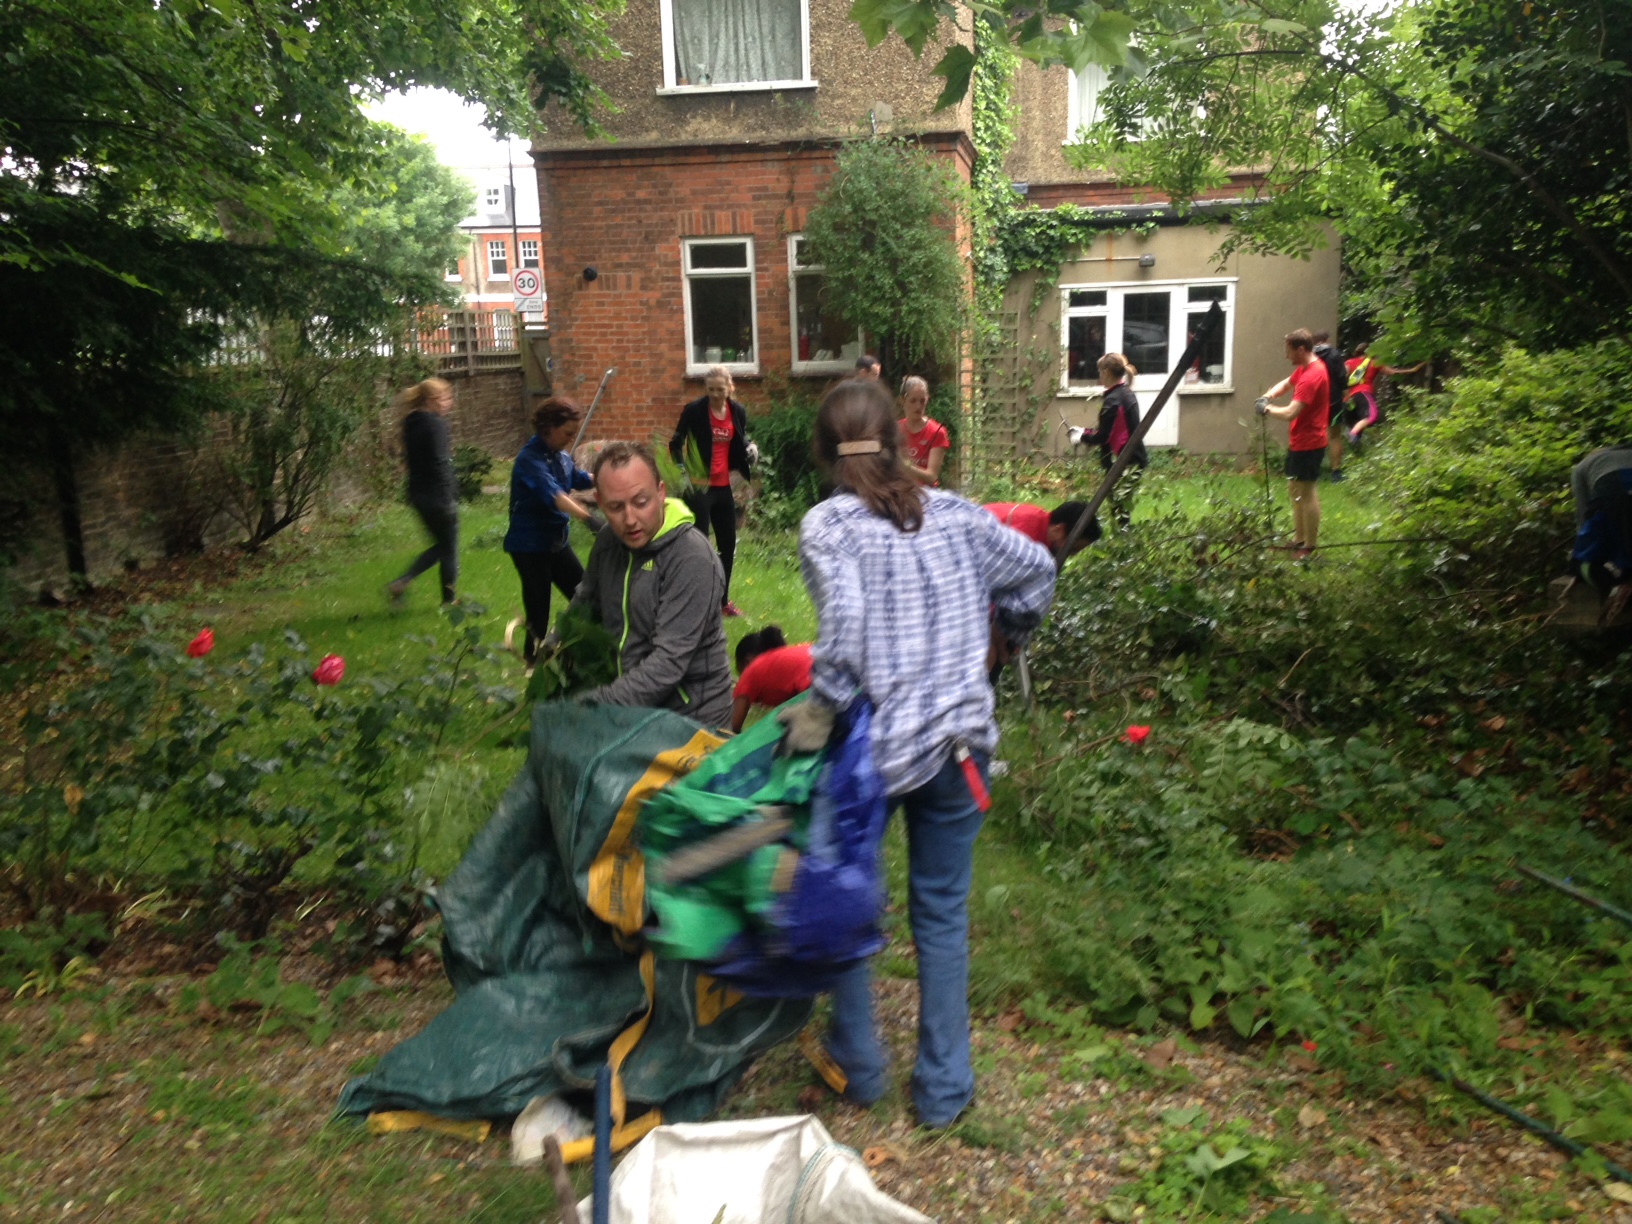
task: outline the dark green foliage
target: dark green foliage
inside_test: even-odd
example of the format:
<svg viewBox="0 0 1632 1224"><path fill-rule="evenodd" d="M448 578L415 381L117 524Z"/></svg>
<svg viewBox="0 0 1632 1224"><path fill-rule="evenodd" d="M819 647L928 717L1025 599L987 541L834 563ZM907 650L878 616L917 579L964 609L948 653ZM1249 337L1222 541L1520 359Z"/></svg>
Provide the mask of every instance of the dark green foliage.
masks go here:
<svg viewBox="0 0 1632 1224"><path fill-rule="evenodd" d="M871 139L849 142L838 153L834 174L808 215L804 232L810 261L824 266L824 292L830 309L876 340L885 375L892 383L904 374L953 362L967 318L968 272L957 246L955 226L966 206L966 192L948 165L907 140Z"/></svg>
<svg viewBox="0 0 1632 1224"><path fill-rule="evenodd" d="M813 455L813 436L818 404L811 398L792 396L774 402L768 412L754 415L750 428L761 457L756 472L760 494L752 506L755 524L770 530L796 529L805 512L821 498L822 479Z"/></svg>
<svg viewBox="0 0 1632 1224"><path fill-rule="evenodd" d="M555 628L559 643L555 651L546 657L540 657L526 689L527 702L561 700L611 682L620 674L620 654L617 641L585 608L570 606L557 617Z"/></svg>
<svg viewBox="0 0 1632 1224"><path fill-rule="evenodd" d="M464 501L471 501L481 496L485 483L496 465L494 458L483 448L471 445L461 445L453 450L452 460L458 485L459 498Z"/></svg>
<svg viewBox="0 0 1632 1224"><path fill-rule="evenodd" d="M1632 343L1606 340L1593 346L1536 355L1511 346L1474 363L1440 395L1410 394L1395 413L1386 461L1371 474L1393 492L1402 510L1402 534L1447 537L1442 564L1472 581L1502 583L1517 578L1543 579L1562 570L1575 527L1568 471L1590 449L1632 441Z"/></svg>

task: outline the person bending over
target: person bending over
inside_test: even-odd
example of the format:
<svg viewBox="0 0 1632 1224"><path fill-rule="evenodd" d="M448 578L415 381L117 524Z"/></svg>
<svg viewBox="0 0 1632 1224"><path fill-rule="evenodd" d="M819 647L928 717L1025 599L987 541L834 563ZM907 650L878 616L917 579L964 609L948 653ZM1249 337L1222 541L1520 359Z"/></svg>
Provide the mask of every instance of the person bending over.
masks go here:
<svg viewBox="0 0 1632 1224"><path fill-rule="evenodd" d="M984 770L997 741L993 693L984 673L992 616L1008 640L1020 645L1049 609L1056 571L1048 551L959 496L919 486L900 461L900 433L888 395L877 384L848 381L829 391L820 405L814 436L815 455L835 485L835 494L804 515L799 540L800 569L818 616L809 697L779 713L791 752L816 751L829 739L836 712L861 697L873 705L870 739L875 769L906 822L909 856L909 918L917 953L920 1000L917 1055L910 1093L920 1122L930 1127L948 1127L972 1099L975 1084L969 1058L967 913L973 846L983 818ZM872 1018L869 966L862 962L835 985L827 1051L847 1078L845 1096L865 1106L887 1089L885 1059Z"/></svg>
<svg viewBox="0 0 1632 1224"><path fill-rule="evenodd" d="M711 525L717 542L726 587L720 610L725 616L740 616L740 611L728 600L737 533L736 510L731 480L732 473L739 473L744 480L750 478L753 453L746 432L746 415L743 406L732 398L733 380L728 370L722 365L711 366L705 376L705 395L685 404L669 446L671 456L679 463L689 439L706 470L705 488L698 505L698 528L706 539Z"/></svg>
<svg viewBox="0 0 1632 1224"><path fill-rule="evenodd" d="M1308 330L1299 328L1285 335L1285 356L1294 368L1291 375L1266 392L1257 404L1259 414L1289 420L1289 447L1284 466L1293 512L1293 540L1290 546L1300 560L1309 558L1317 544L1320 512L1317 494L1317 484L1322 458L1326 449L1330 395L1326 366L1313 354L1313 340ZM1269 402L1290 391L1293 400L1287 406L1272 406Z"/></svg>
<svg viewBox="0 0 1632 1224"><path fill-rule="evenodd" d="M1038 505L1026 503L987 503L983 507L1000 522L1049 549L1051 555L1055 555L1088 506L1082 501L1068 501L1049 511ZM1073 545L1069 556L1073 556L1101 538L1101 530L1096 517L1091 520Z"/></svg>
<svg viewBox="0 0 1632 1224"><path fill-rule="evenodd" d="M617 441L600 452L593 467L593 485L608 528L598 534L571 607L584 609L620 643L618 678L586 693L580 699L590 703L661 708L677 711L712 729L727 726L731 710L731 682L720 612L725 580L719 561L682 501L669 499L651 453L644 446Z"/></svg>
<svg viewBox="0 0 1632 1224"><path fill-rule="evenodd" d="M1380 415L1377 397L1378 379L1384 375L1408 375L1418 373L1427 362L1404 368L1396 368L1379 362L1368 355L1369 342L1363 342L1356 346L1354 356L1345 363L1347 388L1342 421L1347 428L1344 436L1349 445L1358 450L1365 431L1378 422Z"/></svg>
<svg viewBox="0 0 1632 1224"><path fill-rule="evenodd" d="M552 586L570 601L583 575L583 568L568 542L571 519L598 525L590 511L570 495L573 490L587 490L593 485L589 475L577 467L567 451L583 413L573 401L558 397L540 397L532 412L533 435L515 457L511 474L508 530L502 543L520 578L526 629L523 657L529 667L534 661L537 643L548 634Z"/></svg>
<svg viewBox="0 0 1632 1224"><path fill-rule="evenodd" d="M771 625L738 640L735 657L739 678L733 694L732 732L740 732L751 709L756 706L774 708L809 688L812 650L809 644L787 645L780 627Z"/></svg>

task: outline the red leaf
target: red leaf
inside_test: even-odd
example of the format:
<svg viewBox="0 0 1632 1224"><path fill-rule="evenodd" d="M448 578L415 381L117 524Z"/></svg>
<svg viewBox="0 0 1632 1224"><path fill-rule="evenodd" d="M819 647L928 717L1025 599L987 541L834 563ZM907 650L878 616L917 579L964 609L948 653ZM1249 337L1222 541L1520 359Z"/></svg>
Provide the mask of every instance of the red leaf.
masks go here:
<svg viewBox="0 0 1632 1224"><path fill-rule="evenodd" d="M189 643L184 651L189 658L200 658L211 652L214 646L214 637L212 628L206 627L199 632Z"/></svg>
<svg viewBox="0 0 1632 1224"><path fill-rule="evenodd" d="M343 659L339 655L328 654L321 659L312 673L312 678L317 685L324 686L337 685L343 677L345 668Z"/></svg>
<svg viewBox="0 0 1632 1224"><path fill-rule="evenodd" d="M1122 738L1125 743L1136 746L1143 743L1149 736L1152 727L1147 725L1130 725L1125 730Z"/></svg>

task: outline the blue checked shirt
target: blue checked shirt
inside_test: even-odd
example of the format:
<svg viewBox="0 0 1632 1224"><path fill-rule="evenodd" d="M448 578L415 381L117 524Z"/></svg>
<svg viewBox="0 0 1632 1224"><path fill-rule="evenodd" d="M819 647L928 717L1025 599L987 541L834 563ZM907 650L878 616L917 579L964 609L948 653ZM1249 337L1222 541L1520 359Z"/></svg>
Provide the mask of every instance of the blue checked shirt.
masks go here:
<svg viewBox="0 0 1632 1224"><path fill-rule="evenodd" d="M1056 573L1050 551L1002 524L984 509L952 493L925 489L925 520L919 531L907 534L868 510L855 495L841 492L810 510L803 519L799 544L802 576L816 608L819 634L812 650L812 693L830 706L843 709L858 692L868 696L876 709L871 731L874 764L892 797L932 780L958 742L987 755L995 749L994 696L985 671L992 610L1000 629L1017 645L1039 624L1051 603Z"/></svg>

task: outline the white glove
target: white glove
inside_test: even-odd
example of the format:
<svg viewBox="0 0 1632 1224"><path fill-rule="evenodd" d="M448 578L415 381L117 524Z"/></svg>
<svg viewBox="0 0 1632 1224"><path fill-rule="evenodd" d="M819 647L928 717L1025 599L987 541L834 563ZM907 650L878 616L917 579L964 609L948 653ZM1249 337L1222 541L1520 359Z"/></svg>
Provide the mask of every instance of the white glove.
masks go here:
<svg viewBox="0 0 1632 1224"><path fill-rule="evenodd" d="M747 456L751 465L757 465L760 460L760 452L756 442L750 441L746 445Z"/></svg>
<svg viewBox="0 0 1632 1224"><path fill-rule="evenodd" d="M784 727L782 750L791 755L803 755L819 751L827 745L833 729L836 712L831 708L812 697L777 713L776 718Z"/></svg>

